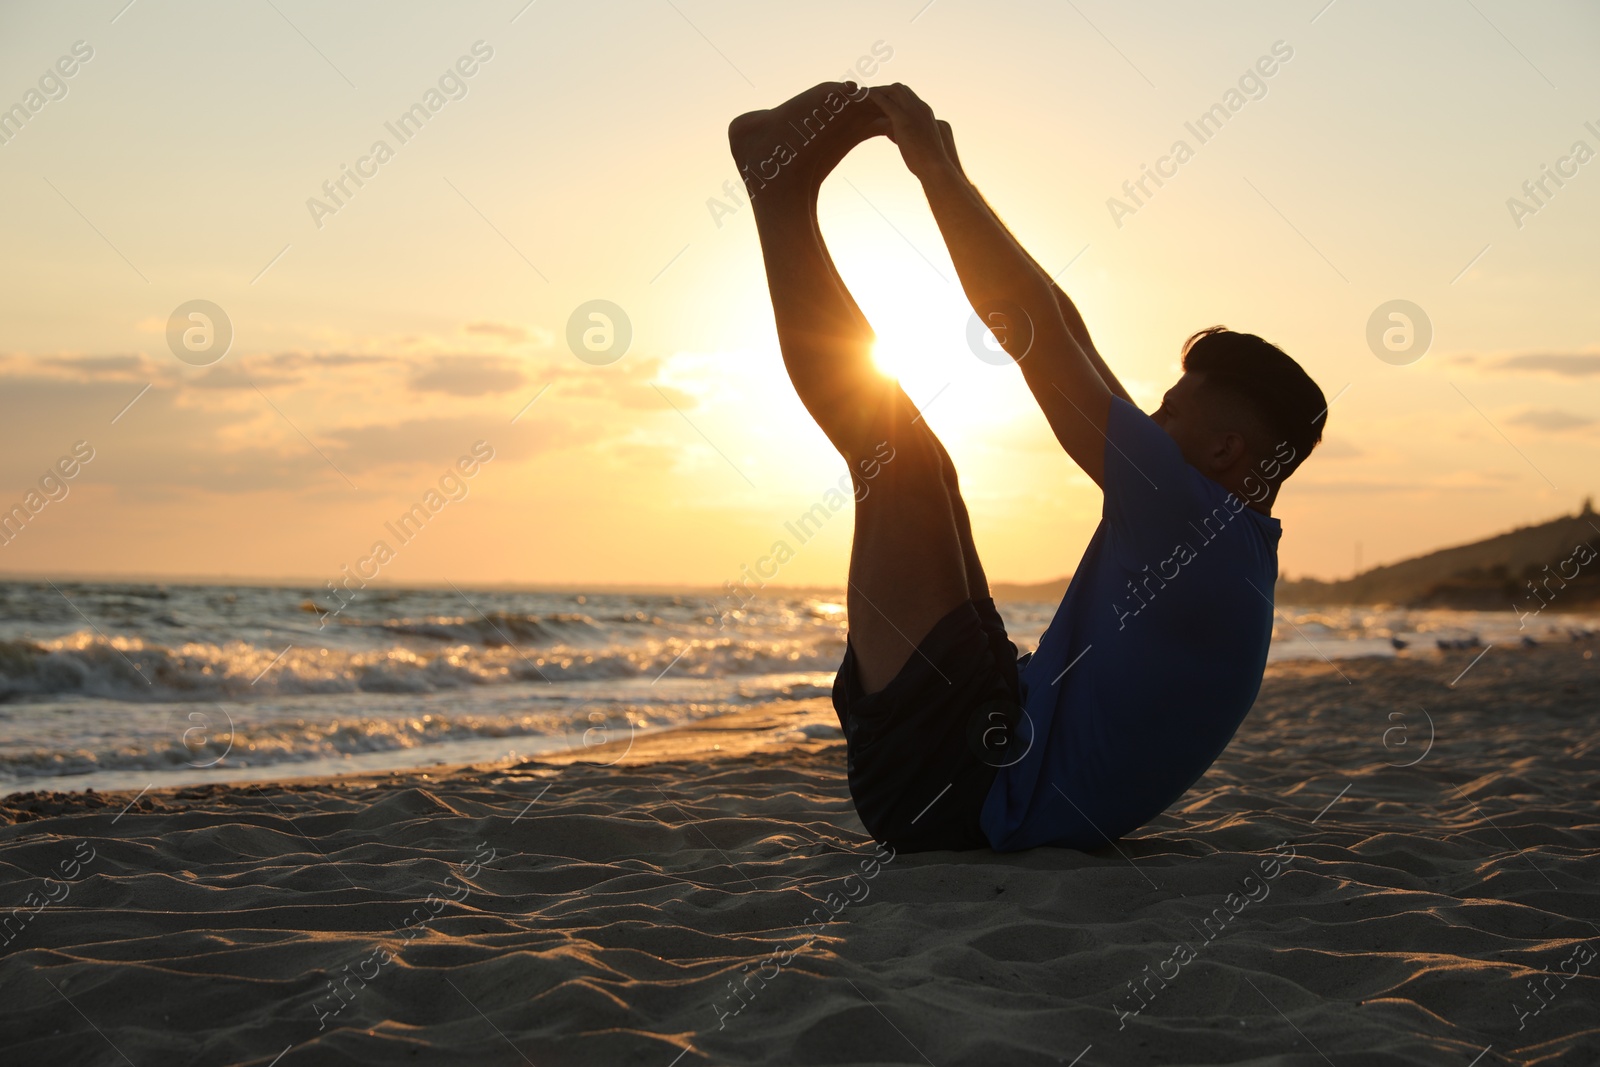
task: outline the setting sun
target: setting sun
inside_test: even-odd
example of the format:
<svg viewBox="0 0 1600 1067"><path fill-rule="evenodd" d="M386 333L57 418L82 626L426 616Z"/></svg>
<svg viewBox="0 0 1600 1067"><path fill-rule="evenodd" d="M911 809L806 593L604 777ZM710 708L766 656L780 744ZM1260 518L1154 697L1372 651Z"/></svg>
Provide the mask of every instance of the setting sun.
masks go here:
<svg viewBox="0 0 1600 1067"><path fill-rule="evenodd" d="M873 361L878 370L887 376L900 380L903 375L914 367L915 354L901 342L886 340L880 336L873 346Z"/></svg>

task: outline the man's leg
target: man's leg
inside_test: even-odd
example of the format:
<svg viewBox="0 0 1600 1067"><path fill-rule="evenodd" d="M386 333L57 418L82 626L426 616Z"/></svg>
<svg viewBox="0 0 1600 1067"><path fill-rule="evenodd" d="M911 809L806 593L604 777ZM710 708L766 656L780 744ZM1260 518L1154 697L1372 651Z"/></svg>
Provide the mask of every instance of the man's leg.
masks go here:
<svg viewBox="0 0 1600 1067"><path fill-rule="evenodd" d="M751 174L783 143L795 153L752 197L784 362L801 401L862 482L862 461L872 459L884 443L893 450L893 460L882 464L857 506L848 588L850 639L863 689L873 693L890 682L937 622L973 595L973 581L986 590L948 456L899 385L872 365L873 331L843 285L822 241L816 215L817 190L831 168L859 141L882 130L875 108L863 98L834 113L825 104L845 98L846 86L820 85L774 110L743 115L729 127L734 158ZM815 137L802 145L797 132L802 126ZM833 116L824 124L815 121L819 115Z"/></svg>

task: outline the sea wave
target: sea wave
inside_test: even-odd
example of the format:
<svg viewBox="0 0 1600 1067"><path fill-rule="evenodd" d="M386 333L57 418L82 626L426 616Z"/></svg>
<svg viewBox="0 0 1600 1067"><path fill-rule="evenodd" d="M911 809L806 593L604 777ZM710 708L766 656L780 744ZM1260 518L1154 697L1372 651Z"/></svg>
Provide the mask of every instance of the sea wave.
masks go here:
<svg viewBox="0 0 1600 1067"><path fill-rule="evenodd" d="M464 643L490 648L513 646L542 646L569 642L600 643L607 639L606 632L588 616L579 614L536 615L523 613L496 611L473 618L462 616L434 616L417 619L388 620L377 624L353 623L358 626L373 626L391 634L429 639L447 643Z"/></svg>
<svg viewBox="0 0 1600 1067"><path fill-rule="evenodd" d="M301 719L249 724L218 709L208 712L194 729L128 738L98 750L92 747L10 748L0 753L0 778L54 777L123 770L176 771L222 766L228 768L270 766L414 749L480 739L531 738L548 748L585 747L595 758L622 752L638 731L672 725L726 708L699 705L691 709L610 710L595 713L599 718L565 717L553 713L510 715L426 715L395 719L355 715L324 722Z"/></svg>
<svg viewBox="0 0 1600 1067"><path fill-rule="evenodd" d="M295 645L276 648L245 642L164 644L143 637L106 637L84 630L55 640L0 639L0 702L78 695L128 701L251 700L268 696L355 693L423 693L483 685L655 677L670 668L675 676L700 678L833 670L843 654L843 635L829 631L790 637L751 639L737 635L664 637L627 644L600 644L603 634L593 627L593 643L577 644L565 639L542 646L476 632L477 641L462 640L471 625L459 620L405 624L404 636L414 638L427 627L438 627L432 648L412 643L357 650ZM555 623L582 631L587 624L576 619Z"/></svg>

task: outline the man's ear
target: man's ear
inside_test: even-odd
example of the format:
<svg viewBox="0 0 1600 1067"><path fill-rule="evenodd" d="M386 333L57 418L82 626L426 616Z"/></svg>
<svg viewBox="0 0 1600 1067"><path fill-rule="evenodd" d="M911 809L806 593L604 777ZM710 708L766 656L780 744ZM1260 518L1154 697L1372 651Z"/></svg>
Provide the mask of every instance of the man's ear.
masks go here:
<svg viewBox="0 0 1600 1067"><path fill-rule="evenodd" d="M1248 450L1244 435L1236 431L1225 431L1216 438L1212 448L1210 458L1214 470L1219 472L1231 469L1247 456Z"/></svg>

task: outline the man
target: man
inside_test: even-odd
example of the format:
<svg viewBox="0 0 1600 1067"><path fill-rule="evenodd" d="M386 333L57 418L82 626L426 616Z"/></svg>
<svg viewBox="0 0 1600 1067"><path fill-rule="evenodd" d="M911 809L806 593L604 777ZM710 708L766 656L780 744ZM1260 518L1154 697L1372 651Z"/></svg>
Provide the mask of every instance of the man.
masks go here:
<svg viewBox="0 0 1600 1067"><path fill-rule="evenodd" d="M1292 359L1260 338L1213 327L1185 344L1185 372L1152 417L1141 413L1095 349L1078 311L1014 239L962 173L949 129L909 89L828 82L772 110L742 115L729 126L730 144L750 191L785 365L799 397L856 476L886 442L894 451L858 505L848 582L849 639L833 697L847 741L850 791L868 832L901 850L1100 846L1141 825L1177 799L1222 752L1258 692L1271 634L1279 522L1269 514L1279 486L1319 441L1327 409L1321 391ZM872 331L842 282L821 239L815 208L820 182L855 144L879 134L889 135L923 188L971 304L1016 363L1061 446L1105 492L1103 519L1039 648L1021 663L990 597L951 459L904 392L872 366Z"/></svg>

